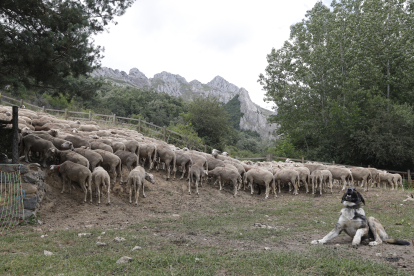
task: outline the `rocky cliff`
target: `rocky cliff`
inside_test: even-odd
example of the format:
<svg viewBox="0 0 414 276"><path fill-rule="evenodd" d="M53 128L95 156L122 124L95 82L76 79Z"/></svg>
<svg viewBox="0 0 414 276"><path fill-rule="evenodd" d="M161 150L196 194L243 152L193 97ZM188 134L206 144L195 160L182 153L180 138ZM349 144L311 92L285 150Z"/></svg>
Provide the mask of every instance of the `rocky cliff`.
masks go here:
<svg viewBox="0 0 414 276"><path fill-rule="evenodd" d="M172 74L164 71L160 73L155 74L153 78L148 78L136 68L131 69L128 74L124 71L115 70L105 67L103 67L94 71L91 75L95 77L102 77L119 85L126 86L132 86L144 89L153 89L159 92L163 92L176 97L181 97L186 100L190 100L194 97L203 96L212 96L217 98L224 103L230 101L234 96L239 95L239 99L241 106L241 111L244 115L240 120L240 128L258 132L263 137L273 139L277 138L272 134L275 129L276 125L267 123L267 118L274 113L259 106L251 101L248 91L228 82L224 78L217 76L205 85L197 80L189 82L183 77L177 74Z"/></svg>

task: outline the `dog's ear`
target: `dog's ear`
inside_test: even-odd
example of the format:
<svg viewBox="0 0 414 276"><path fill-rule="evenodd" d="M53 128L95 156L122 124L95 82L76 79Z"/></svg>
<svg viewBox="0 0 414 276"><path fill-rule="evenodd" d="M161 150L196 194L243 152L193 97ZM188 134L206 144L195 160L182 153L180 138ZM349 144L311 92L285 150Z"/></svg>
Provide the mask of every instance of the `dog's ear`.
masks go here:
<svg viewBox="0 0 414 276"><path fill-rule="evenodd" d="M344 193L343 197L342 198L341 202L342 204L345 200L346 202L346 197L347 193Z"/></svg>
<svg viewBox="0 0 414 276"><path fill-rule="evenodd" d="M359 201L361 201L365 206L365 202L364 199L361 194L357 191L356 190L358 197Z"/></svg>

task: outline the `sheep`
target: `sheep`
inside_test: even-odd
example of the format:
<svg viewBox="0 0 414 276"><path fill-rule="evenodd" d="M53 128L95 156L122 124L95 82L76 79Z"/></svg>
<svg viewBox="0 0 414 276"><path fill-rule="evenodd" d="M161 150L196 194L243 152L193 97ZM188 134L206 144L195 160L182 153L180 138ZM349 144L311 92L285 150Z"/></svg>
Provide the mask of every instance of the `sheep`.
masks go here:
<svg viewBox="0 0 414 276"><path fill-rule="evenodd" d="M93 170L92 177L92 182L95 186L95 192L97 193L98 199L98 204L100 204L100 199L102 195L103 190L103 186L107 187L107 199L108 197L107 205L111 204L110 203L110 178L108 172L106 171L101 167L97 167Z"/></svg>
<svg viewBox="0 0 414 276"><path fill-rule="evenodd" d="M146 196L144 190L144 180L146 180L154 184L155 182L153 175L149 173L145 172L144 168L140 166L138 166L132 170L129 174L127 181L127 185L129 186L129 193L130 197L129 201L131 205L132 201L132 186L134 189L136 202L135 200L135 205L138 205L139 191L142 185L142 192L144 199Z"/></svg>
<svg viewBox="0 0 414 276"><path fill-rule="evenodd" d="M51 165L49 169L53 172L58 172L63 177L62 189L61 193L63 193L65 188L65 184L67 180L72 181L78 182L85 194L84 201L86 203L88 188L90 193L90 203L92 203L92 193L91 188L92 174L89 169L81 165L74 163L70 161L66 161L60 165ZM69 181L69 189L71 193L71 186Z"/></svg>
<svg viewBox="0 0 414 276"><path fill-rule="evenodd" d="M200 181L200 185L202 185L202 178L204 175L208 175L208 170L205 170L203 165L203 161L199 160L190 168L189 173L188 179L189 181L188 191L190 195L191 193L191 182L193 181L193 177L195 177L196 184L195 182L196 187L196 191L197 195L199 195L198 186L199 181Z"/></svg>

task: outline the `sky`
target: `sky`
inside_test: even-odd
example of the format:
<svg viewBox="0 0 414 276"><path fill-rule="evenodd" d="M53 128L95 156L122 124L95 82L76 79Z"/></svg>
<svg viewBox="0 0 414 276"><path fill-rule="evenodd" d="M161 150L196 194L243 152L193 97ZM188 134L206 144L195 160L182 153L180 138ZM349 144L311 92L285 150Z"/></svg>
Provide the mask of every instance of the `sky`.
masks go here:
<svg viewBox="0 0 414 276"><path fill-rule="evenodd" d="M275 104L263 102L265 92L257 81L259 74L264 72L267 65L266 56L270 53L272 48L281 48L284 42L289 39L290 26L305 18L306 11L313 7L317 0L258 0L254 1L236 0L211 0L207 1L191 0L137 0L126 12L123 16L116 18L117 25L111 24L106 32L100 34L95 37L95 45L100 45L105 48L104 57L101 61L102 66L121 70L129 73L130 69L136 67L149 78L163 71L182 76L189 82L196 79L203 83L207 83L218 75L237 86L245 88L248 92L253 102L267 109L272 109ZM330 0L324 0L325 5L329 5Z"/></svg>

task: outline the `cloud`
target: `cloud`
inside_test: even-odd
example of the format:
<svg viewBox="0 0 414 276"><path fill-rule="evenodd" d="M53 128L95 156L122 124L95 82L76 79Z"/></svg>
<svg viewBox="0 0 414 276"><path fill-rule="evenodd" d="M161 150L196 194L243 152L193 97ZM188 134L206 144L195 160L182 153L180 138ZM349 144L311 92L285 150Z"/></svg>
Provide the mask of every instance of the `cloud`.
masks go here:
<svg viewBox="0 0 414 276"><path fill-rule="evenodd" d="M197 38L197 42L201 45L206 48L212 48L219 51L228 52L234 50L238 46L249 41L250 34L250 30L247 26L239 25L233 25L216 25L209 28L205 30L201 30Z"/></svg>

